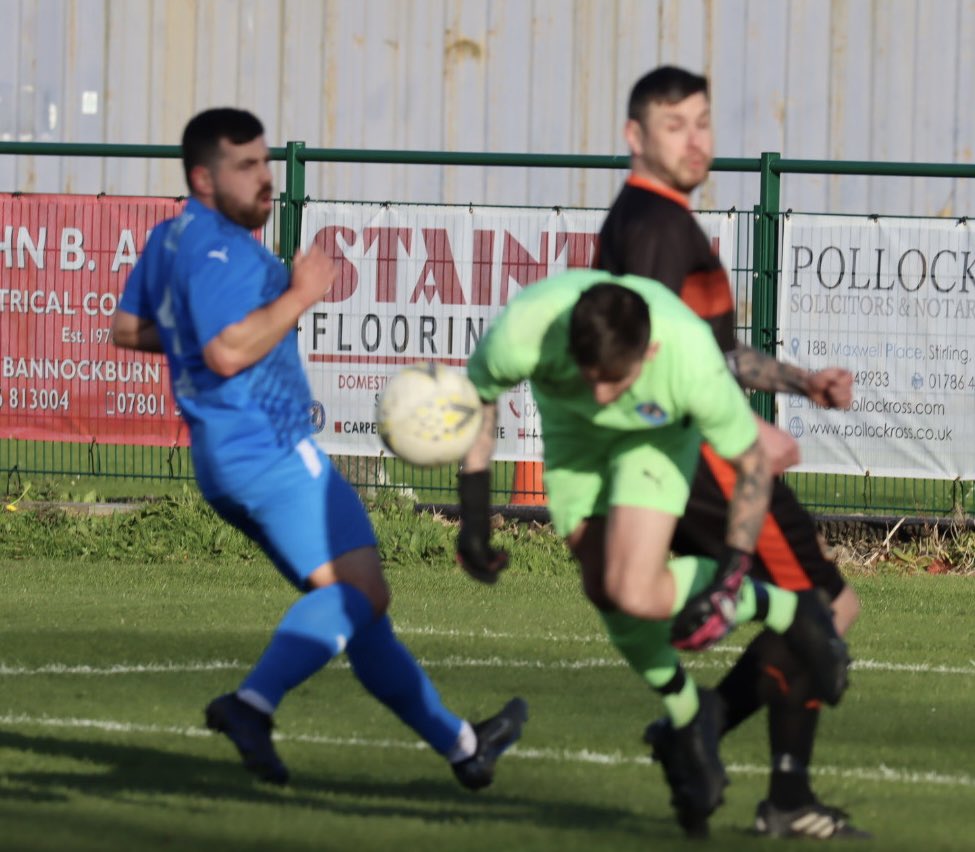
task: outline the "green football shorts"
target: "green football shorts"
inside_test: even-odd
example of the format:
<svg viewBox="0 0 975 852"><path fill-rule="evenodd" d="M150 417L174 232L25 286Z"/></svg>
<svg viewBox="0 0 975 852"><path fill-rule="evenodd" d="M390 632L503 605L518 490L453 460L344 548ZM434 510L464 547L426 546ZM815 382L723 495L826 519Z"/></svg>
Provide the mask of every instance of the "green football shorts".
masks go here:
<svg viewBox="0 0 975 852"><path fill-rule="evenodd" d="M659 429L628 432L595 429L582 435L545 437L545 460L544 483L553 525L559 536L566 537L588 516L605 516L611 506L637 506L680 516L684 513L699 456L700 436L695 429L676 426Z"/></svg>

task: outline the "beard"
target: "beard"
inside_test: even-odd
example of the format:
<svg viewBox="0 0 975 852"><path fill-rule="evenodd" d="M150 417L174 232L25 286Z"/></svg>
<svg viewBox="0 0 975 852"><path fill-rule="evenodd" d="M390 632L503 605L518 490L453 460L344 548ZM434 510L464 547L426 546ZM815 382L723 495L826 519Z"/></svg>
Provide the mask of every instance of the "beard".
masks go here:
<svg viewBox="0 0 975 852"><path fill-rule="evenodd" d="M670 180L673 186L681 192L688 195L706 181L709 175L709 164L706 164L702 167L683 165L675 170L669 171Z"/></svg>
<svg viewBox="0 0 975 852"><path fill-rule="evenodd" d="M255 230L264 226L270 216L270 209L265 208L265 196L270 194L272 188L269 186L262 189L260 193L250 202L243 202L217 190L214 195L214 204L217 210L232 221L248 230Z"/></svg>
<svg viewBox="0 0 975 852"><path fill-rule="evenodd" d="M682 159L675 162L671 165L667 165L658 158L643 156L641 160L644 168L665 185L686 195L690 194L708 179L710 170L710 158L702 163L691 163Z"/></svg>
<svg viewBox="0 0 975 852"><path fill-rule="evenodd" d="M704 179L698 180L687 180L677 179L675 182L675 188L685 195L689 195L701 185L704 181Z"/></svg>

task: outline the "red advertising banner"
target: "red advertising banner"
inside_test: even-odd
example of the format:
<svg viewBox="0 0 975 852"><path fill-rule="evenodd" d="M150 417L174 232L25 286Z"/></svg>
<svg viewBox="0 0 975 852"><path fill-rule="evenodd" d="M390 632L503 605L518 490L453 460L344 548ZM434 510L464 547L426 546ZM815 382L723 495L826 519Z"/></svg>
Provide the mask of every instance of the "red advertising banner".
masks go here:
<svg viewBox="0 0 975 852"><path fill-rule="evenodd" d="M153 225L176 214L183 205L172 199L0 194L0 438L129 444L157 446L188 446L188 437L171 394L169 372L163 357L118 349L110 343L111 321L126 280Z"/></svg>
<svg viewBox="0 0 975 852"><path fill-rule="evenodd" d="M340 267L340 277L324 299L307 310L300 321L299 345L315 400L316 439L327 453L376 457L385 453L374 418L376 402L387 382L405 364L427 359L461 370L483 333L512 297L537 281L571 267L587 267L591 262L605 210L354 203L308 202L303 210L303 247L318 242ZM542 449L537 407L526 381L504 394L500 401L494 459L538 462ZM700 213L699 221L728 270L737 268L737 213Z"/></svg>

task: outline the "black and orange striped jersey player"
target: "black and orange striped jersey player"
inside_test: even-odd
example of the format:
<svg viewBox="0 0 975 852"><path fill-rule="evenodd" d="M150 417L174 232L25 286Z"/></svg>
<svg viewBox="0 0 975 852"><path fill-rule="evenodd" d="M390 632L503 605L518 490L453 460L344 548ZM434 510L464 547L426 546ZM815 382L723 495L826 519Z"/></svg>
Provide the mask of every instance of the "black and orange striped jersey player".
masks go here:
<svg viewBox="0 0 975 852"><path fill-rule="evenodd" d="M625 135L631 154L631 173L607 215L600 233L595 266L614 274L634 274L662 281L709 324L741 386L749 389L800 394L825 407L848 408L852 401L852 374L840 367L811 371L784 364L735 340L735 309L729 277L691 211L688 195L708 178L713 155L713 136L707 78L667 65L652 71L635 83L629 98ZM820 708L803 696L805 675L777 636L766 630L755 639L718 687L725 704L724 734L768 703L772 770L768 799L760 804L755 827L762 833L779 835L850 836L856 832L840 811L818 803L807 778ZM821 545L814 522L782 479L777 478L754 558L753 574L789 589L821 588L830 599L837 631L843 635L859 615L859 601ZM705 445L684 516L680 519L673 542L675 552L711 554L720 559L734 472ZM778 474L799 460L798 444L786 433L760 420L760 438ZM649 741L667 736L667 726L655 722L647 731Z"/></svg>

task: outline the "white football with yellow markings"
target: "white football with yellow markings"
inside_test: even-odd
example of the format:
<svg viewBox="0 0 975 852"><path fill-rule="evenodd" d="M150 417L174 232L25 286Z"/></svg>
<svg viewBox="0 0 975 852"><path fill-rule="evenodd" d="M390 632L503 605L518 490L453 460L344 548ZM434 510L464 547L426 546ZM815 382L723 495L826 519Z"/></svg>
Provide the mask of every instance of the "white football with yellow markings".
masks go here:
<svg viewBox="0 0 975 852"><path fill-rule="evenodd" d="M405 461L418 466L430 467L459 462L474 443L482 424L482 403L474 386L463 372L432 362L418 362L403 369L387 383L377 402L376 419L379 435L390 450Z"/></svg>

